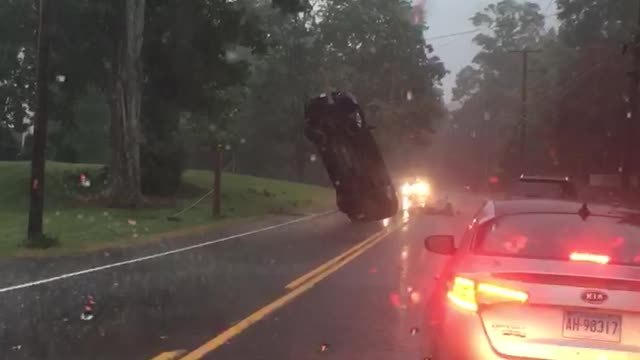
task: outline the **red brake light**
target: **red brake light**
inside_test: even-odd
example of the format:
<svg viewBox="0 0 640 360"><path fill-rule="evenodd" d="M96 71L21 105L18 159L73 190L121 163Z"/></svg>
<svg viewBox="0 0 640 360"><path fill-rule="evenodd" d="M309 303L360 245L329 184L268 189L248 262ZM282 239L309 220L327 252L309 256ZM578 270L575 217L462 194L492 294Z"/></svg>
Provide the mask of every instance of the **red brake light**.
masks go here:
<svg viewBox="0 0 640 360"><path fill-rule="evenodd" d="M524 303L528 300L528 294L522 291L507 288L491 284L485 283L480 283L478 286L478 290L479 294L487 296L491 298L496 298L502 300L512 301Z"/></svg>
<svg viewBox="0 0 640 360"><path fill-rule="evenodd" d="M522 291L488 283L476 283L475 281L461 277L455 277L453 284L447 295L448 299L454 304L463 309L470 311L478 311L478 303L485 304L489 304L505 302L515 302L524 303L528 301L528 294Z"/></svg>
<svg viewBox="0 0 640 360"><path fill-rule="evenodd" d="M606 255L594 254L588 253L574 252L570 254L570 260L580 262L591 262L601 264L606 264L610 262L610 257Z"/></svg>

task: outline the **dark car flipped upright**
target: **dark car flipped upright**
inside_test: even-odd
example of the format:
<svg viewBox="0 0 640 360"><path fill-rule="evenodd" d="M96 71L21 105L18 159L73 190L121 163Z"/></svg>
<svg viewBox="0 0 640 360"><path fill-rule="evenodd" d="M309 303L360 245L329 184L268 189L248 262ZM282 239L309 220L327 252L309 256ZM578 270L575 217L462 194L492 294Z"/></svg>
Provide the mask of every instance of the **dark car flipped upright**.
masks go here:
<svg viewBox="0 0 640 360"><path fill-rule="evenodd" d="M398 211L398 201L396 192L379 149L371 133L372 127L367 124L362 110L354 96L345 92L337 91L330 94L323 94L310 100L305 109L305 135L316 147L336 191L337 208L354 221L372 221L384 219L395 215Z"/></svg>

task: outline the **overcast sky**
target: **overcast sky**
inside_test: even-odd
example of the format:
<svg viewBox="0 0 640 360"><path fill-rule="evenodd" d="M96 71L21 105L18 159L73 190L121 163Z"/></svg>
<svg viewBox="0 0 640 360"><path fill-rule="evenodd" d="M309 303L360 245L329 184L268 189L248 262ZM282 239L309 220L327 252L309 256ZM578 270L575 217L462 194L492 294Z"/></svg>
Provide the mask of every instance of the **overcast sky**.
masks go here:
<svg viewBox="0 0 640 360"><path fill-rule="evenodd" d="M488 4L497 2L499 0L426 0L427 23L429 28L426 35L427 39L438 36L461 32L474 29L469 19L477 12L483 10ZM451 72L444 80L444 88L446 95L446 102L450 101L451 90L455 84L455 77L458 71L470 63L478 49L473 45L472 40L476 34L467 34L454 37L430 41L434 46L436 54L443 60L447 69ZM552 0L530 0L539 3L543 12ZM552 4L546 13L552 13L556 10Z"/></svg>

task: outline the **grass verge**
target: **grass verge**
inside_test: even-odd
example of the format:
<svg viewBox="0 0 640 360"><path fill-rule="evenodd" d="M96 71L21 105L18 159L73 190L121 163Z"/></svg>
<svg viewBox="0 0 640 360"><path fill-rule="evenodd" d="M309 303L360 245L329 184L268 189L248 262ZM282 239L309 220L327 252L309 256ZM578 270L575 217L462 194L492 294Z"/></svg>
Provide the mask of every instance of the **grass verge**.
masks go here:
<svg viewBox="0 0 640 360"><path fill-rule="evenodd" d="M44 250L28 250L21 246L25 241L28 210L29 163L23 162L0 162L0 256L33 255L59 255L116 246L120 247L151 241L161 234L176 232L183 234L192 230L199 231L225 223L272 214L296 213L329 209L333 203L333 195L330 189L296 183L225 173L222 178L222 216L214 220L212 214L212 201L211 196L180 216L180 221L167 221L168 217L187 207L212 188L213 176L209 171L188 170L183 176L183 188L176 197L168 199L151 199L147 206L134 210L111 209L90 199L90 195L72 180L74 175L81 172L96 173L101 166L47 162L45 184L45 209L44 226L46 235L56 238L60 244L55 248ZM98 184L93 184L91 188L99 188Z"/></svg>

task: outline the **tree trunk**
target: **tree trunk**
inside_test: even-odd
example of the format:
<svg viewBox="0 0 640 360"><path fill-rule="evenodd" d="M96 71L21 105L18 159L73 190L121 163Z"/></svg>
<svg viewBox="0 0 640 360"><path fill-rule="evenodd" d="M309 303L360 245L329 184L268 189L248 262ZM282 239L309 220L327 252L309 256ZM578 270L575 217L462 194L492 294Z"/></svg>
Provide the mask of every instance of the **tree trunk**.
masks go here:
<svg viewBox="0 0 640 360"><path fill-rule="evenodd" d="M142 200L140 181L140 121L142 90L142 71L141 54L143 39L145 0L124 0L124 18L121 36L117 44L114 62L111 68L110 91L111 129L111 146L110 187L109 194L111 205L115 207L136 207Z"/></svg>

